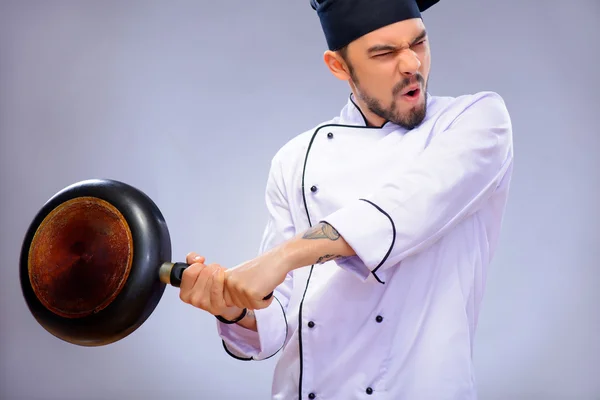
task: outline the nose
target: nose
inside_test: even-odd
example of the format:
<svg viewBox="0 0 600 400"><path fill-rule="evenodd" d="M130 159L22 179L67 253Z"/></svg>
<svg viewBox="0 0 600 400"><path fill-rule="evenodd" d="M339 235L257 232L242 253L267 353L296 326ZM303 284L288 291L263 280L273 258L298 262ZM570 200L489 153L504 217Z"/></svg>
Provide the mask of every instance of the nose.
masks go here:
<svg viewBox="0 0 600 400"><path fill-rule="evenodd" d="M417 54L413 51L409 49L405 49L402 53L400 58L399 67L401 74L408 76L412 76L418 72L421 65L420 61Z"/></svg>

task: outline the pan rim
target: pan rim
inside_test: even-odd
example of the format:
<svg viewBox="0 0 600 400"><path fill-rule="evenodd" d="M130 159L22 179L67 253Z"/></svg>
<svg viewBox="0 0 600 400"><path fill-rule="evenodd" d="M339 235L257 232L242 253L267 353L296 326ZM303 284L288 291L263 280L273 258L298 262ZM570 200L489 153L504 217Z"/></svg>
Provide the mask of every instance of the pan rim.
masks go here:
<svg viewBox="0 0 600 400"><path fill-rule="evenodd" d="M20 280L22 293L31 314L44 329L57 338L72 344L89 347L107 345L122 339L134 332L150 317L163 295L166 285L160 281L158 273L160 264L171 261L171 244L168 228L162 213L150 197L140 190L124 182L112 179L90 179L74 183L62 189L45 202L30 223L22 241L20 261ZM86 196L96 197L114 206L122 215L130 229L133 239L133 254L129 276L122 289L109 305L97 313L77 319L62 317L45 308L33 291L28 278L28 256L33 237L42 220L59 205L67 201Z"/></svg>

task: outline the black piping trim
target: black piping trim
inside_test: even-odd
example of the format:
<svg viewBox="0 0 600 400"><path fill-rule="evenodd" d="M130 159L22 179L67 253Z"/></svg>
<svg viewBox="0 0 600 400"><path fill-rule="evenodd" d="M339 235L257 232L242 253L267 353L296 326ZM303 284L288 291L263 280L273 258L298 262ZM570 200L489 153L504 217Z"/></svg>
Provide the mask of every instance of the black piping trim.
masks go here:
<svg viewBox="0 0 600 400"><path fill-rule="evenodd" d="M274 356L281 351L285 345L287 339L289 327L288 326L286 314L284 309L281 303L278 298L274 295L275 301L276 299L280 306L281 307L284 318L286 328L286 332L284 336L283 344L282 345L276 352L269 356L261 360L266 360Z"/></svg>
<svg viewBox="0 0 600 400"><path fill-rule="evenodd" d="M323 129L329 127L344 127L358 129L382 129L379 127L367 126L365 118L365 126L332 123L322 125L316 128L310 140L307 148L303 167L301 183L302 195L309 226L312 227L312 224L306 200L305 181L306 170L309 154L317 134ZM302 312L304 300L306 295L314 267L314 263L310 269L303 295L299 305L299 320L298 329L299 351L299 364L300 364L298 393L300 400L302 397L303 362L302 331ZM377 276L373 270L373 275L379 282L384 283ZM351 99L353 103L363 116L362 112ZM394 229L394 239L395 237L395 227Z"/></svg>
<svg viewBox="0 0 600 400"><path fill-rule="evenodd" d="M365 127L369 127L368 125L368 121L367 121L366 117L363 112L353 99L352 96L352 94L350 94L349 98L350 100L361 115L365 124ZM371 128L381 129L382 128L391 121L387 120L379 127L370 127Z"/></svg>
<svg viewBox="0 0 600 400"><path fill-rule="evenodd" d="M303 304L305 297L309 284L310 278L313 272L314 264L310 268L309 274L301 302L299 308L299 323L298 327L299 347L300 362L299 385L299 399L303 398L302 397L302 388L303 368L303 364L302 341L302 314Z"/></svg>
<svg viewBox="0 0 600 400"><path fill-rule="evenodd" d="M245 361L251 361L254 359L252 358L246 358L238 356L232 353L227 347L224 340L222 340L223 347L228 355L238 360Z"/></svg>
<svg viewBox="0 0 600 400"><path fill-rule="evenodd" d="M377 205L370 201L365 199L359 199L366 202L370 204L387 217L390 221L392 227L393 233L392 241L388 250L384 257L378 265L377 267L372 270L372 273L378 282L383 284L386 282L381 281L379 277L376 274L377 270L383 265L389 256L395 243L396 237L396 228L393 220L390 215Z"/></svg>
<svg viewBox="0 0 600 400"><path fill-rule="evenodd" d="M299 305L299 314L298 318L299 320L298 329L299 351L299 387L298 391L299 395L298 398L302 400L302 390L303 368L303 358L302 335L302 310L304 301L314 266L314 263L310 269L303 295ZM303 167L301 187L302 191L303 201L309 225L312 227L312 224L306 200L305 185L305 178L308 156L316 135L324 126L321 126L315 130L307 148Z"/></svg>
<svg viewBox="0 0 600 400"><path fill-rule="evenodd" d="M279 300L275 295L274 298L279 304L282 310L285 322L286 330L283 343L281 347L271 355L258 361L263 361L269 359L277 354L285 345L287 339L289 327L287 321L287 319L284 308ZM228 355L238 360L245 361L249 361L256 360L252 357L248 358L241 357L234 354L228 349L226 345L224 340L222 340L223 346Z"/></svg>

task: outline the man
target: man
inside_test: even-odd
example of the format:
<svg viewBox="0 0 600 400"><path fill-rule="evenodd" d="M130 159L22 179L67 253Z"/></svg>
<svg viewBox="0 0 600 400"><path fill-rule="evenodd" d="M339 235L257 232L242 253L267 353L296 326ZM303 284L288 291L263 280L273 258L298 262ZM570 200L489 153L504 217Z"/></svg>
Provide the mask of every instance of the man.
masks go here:
<svg viewBox="0 0 600 400"><path fill-rule="evenodd" d="M431 62L429 40L420 14L438 0L314 0L310 2L320 18L329 48L323 58L332 75L349 83L352 94L338 116L290 140L273 157L266 189L266 203L270 215L258 257L226 271L218 264L205 265L205 258L190 252L181 287L181 300L217 315L218 332L229 355L244 360L261 360L280 354L275 370L272 391L274 399L356 399L371 398L402 400L476 399L476 387L472 362L472 347L488 267L497 248L513 165L512 126L501 96L489 91L453 98L428 95L427 88Z"/></svg>

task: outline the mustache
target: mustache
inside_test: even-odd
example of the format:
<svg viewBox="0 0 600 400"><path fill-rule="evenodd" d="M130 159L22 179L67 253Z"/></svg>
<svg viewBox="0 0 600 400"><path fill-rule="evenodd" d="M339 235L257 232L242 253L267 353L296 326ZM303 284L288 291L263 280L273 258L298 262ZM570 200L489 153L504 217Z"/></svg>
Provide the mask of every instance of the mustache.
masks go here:
<svg viewBox="0 0 600 400"><path fill-rule="evenodd" d="M410 78L405 78L400 82L399 82L394 86L393 91L393 95L396 96L400 94L405 88L418 82L422 87L425 84L423 76L419 73L417 73L414 77Z"/></svg>

